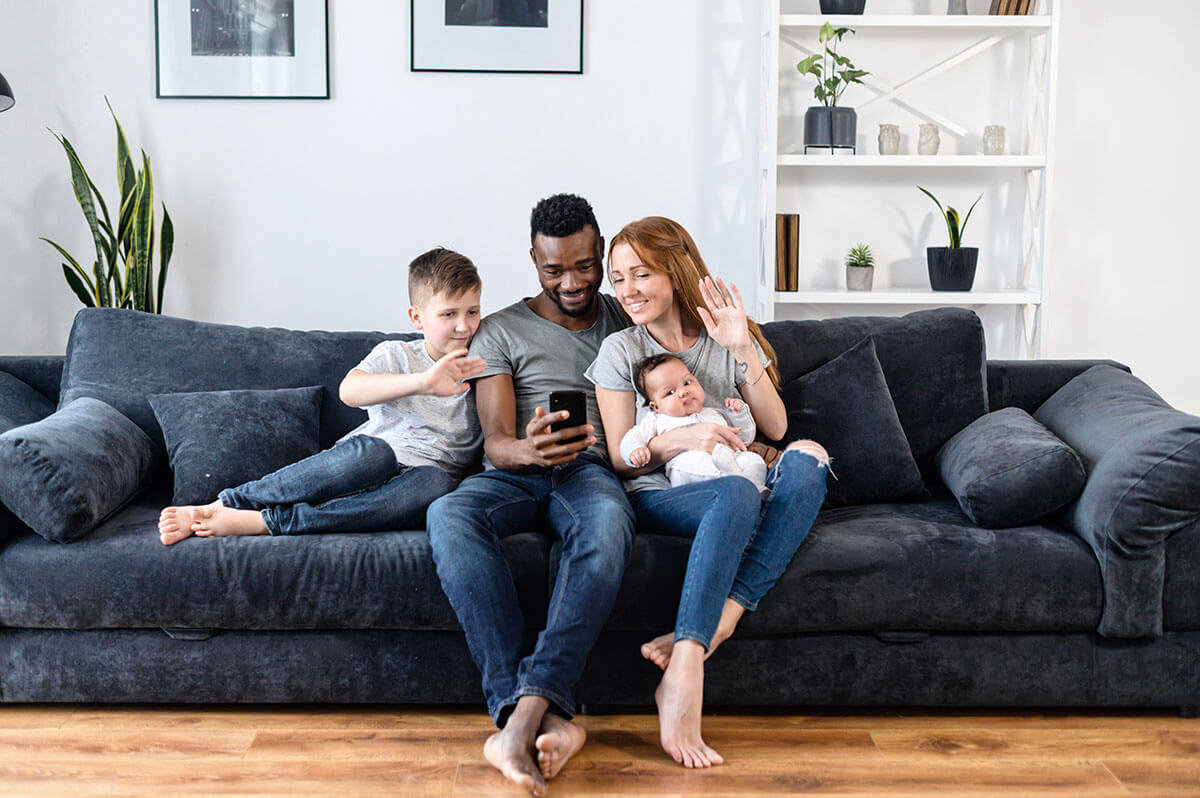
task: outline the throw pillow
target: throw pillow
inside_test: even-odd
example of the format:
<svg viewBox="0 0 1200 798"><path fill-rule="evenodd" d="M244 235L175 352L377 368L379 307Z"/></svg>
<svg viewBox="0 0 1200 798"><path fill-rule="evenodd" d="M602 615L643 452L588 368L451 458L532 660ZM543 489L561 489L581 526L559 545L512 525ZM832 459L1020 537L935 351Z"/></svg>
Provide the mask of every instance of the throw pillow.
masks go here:
<svg viewBox="0 0 1200 798"><path fill-rule="evenodd" d="M55 410L54 403L23 381L5 372L0 372L0 433L6 432L10 429L40 420L50 415Z"/></svg>
<svg viewBox="0 0 1200 798"><path fill-rule="evenodd" d="M124 504L142 487L156 459L154 447L148 436L130 420L106 403L88 397L72 401L42 420L9 430L0 436L0 499L22 522L47 540L66 543L83 537Z"/></svg>
<svg viewBox="0 0 1200 798"><path fill-rule="evenodd" d="M1076 452L1022 409L1010 407L993 412L976 420L949 440L938 453L937 462L942 478L967 516L978 525L991 528L1021 526L1035 521L1066 505L1078 496L1086 479L1084 468Z"/></svg>
<svg viewBox="0 0 1200 798"><path fill-rule="evenodd" d="M188 505L209 503L214 500L220 490L256 479L317 452L319 448L319 417L322 387L310 387L267 390L240 390L153 394L148 399L163 434L174 479L174 503Z"/></svg>
<svg viewBox="0 0 1200 798"><path fill-rule="evenodd" d="M827 482L827 503L831 505L863 504L920 497L925 493L921 476L900 422L871 338L867 338L831 361L783 386L782 395L788 411L788 429L784 440L811 439L823 445L831 457L832 473Z"/></svg>

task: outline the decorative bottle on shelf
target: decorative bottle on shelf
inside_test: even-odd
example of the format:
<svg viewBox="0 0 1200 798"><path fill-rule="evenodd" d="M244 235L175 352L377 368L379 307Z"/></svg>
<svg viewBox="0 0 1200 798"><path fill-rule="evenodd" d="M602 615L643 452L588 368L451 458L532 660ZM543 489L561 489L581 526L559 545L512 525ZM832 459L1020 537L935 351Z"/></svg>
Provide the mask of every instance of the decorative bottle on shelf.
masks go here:
<svg viewBox="0 0 1200 798"><path fill-rule="evenodd" d="M918 153L921 155L933 155L937 154L940 143L940 137L938 125L931 123L919 124L919 130Z"/></svg>
<svg viewBox="0 0 1200 798"><path fill-rule="evenodd" d="M899 152L900 133L898 124L885 124L879 124L878 145L878 150L881 155L894 155Z"/></svg>

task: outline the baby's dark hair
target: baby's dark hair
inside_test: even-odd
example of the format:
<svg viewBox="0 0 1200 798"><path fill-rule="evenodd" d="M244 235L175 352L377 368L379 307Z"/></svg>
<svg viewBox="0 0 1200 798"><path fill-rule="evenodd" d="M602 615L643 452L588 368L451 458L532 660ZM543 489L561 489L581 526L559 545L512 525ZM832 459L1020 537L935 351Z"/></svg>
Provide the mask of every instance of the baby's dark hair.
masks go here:
<svg viewBox="0 0 1200 798"><path fill-rule="evenodd" d="M639 394L649 402L649 398L645 388L645 377L655 369L670 361L684 362L678 357L667 352L646 357L637 363L633 371L633 379L634 385Z"/></svg>
<svg viewBox="0 0 1200 798"><path fill-rule="evenodd" d="M469 290L481 288L481 281L475 266L469 258L452 250L437 247L418 256L408 265L409 279L408 287L410 304L421 307L439 293L452 297Z"/></svg>
<svg viewBox="0 0 1200 798"><path fill-rule="evenodd" d="M589 225L594 229L598 242L601 236L598 224L591 205L583 198L573 194L557 194L538 201L531 214L531 245L539 233L547 237L560 238L575 234Z"/></svg>

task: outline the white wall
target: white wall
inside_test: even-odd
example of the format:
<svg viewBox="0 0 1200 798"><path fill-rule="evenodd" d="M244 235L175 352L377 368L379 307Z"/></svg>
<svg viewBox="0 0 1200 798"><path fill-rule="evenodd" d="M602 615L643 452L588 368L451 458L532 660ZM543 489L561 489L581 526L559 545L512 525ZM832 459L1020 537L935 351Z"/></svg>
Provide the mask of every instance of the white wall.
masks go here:
<svg viewBox="0 0 1200 798"><path fill-rule="evenodd" d="M55 255L37 236L51 237L82 255L91 245L70 188L65 160L46 126L67 134L103 186L112 187L114 138L102 97L107 93L133 141L153 158L156 183L177 224L177 248L167 294L167 312L204 320L326 329L406 329L403 266L413 254L437 243L460 249L477 260L485 281L484 309L496 309L537 288L526 254L528 209L540 196L566 189L591 198L606 232L649 212L674 216L692 230L714 269L750 287L756 250L759 1L753 0L592 0L586 4L584 76L445 75L408 72L408 3L401 0L331 1L331 101L155 100L151 0L0 0L0 70L14 86L18 104L0 117L0 353L62 352L77 301L65 286ZM1200 414L1200 369L1192 349L1200 278L1191 239L1200 161L1192 141L1200 123L1193 77L1200 69L1200 52L1192 40L1200 25L1200 2L1159 0L1153 6L1121 0L1062 0L1063 6L1045 351L1047 357L1109 357L1124 361L1175 405Z"/></svg>
<svg viewBox="0 0 1200 798"><path fill-rule="evenodd" d="M332 97L330 101L156 100L152 0L0 0L0 70L14 87L18 104L0 117L0 240L5 241L0 294L0 353L62 352L77 300L65 285L56 254L37 237L53 238L82 258L92 245L70 187L66 159L46 127L65 133L99 184L115 192L114 135L103 98L107 93L132 142L151 155L156 185L176 224L176 250L167 289L167 313L211 321L331 329L407 329L405 264L418 252L441 243L475 258L483 276L485 311L538 291L528 254L528 213L537 199L562 190L588 196L609 236L628 220L652 213L674 216L692 231L713 267L750 286L755 255L759 3L734 0L594 0L585 4L585 75L412 74L409 70L409 3L405 0L331 1Z"/></svg>

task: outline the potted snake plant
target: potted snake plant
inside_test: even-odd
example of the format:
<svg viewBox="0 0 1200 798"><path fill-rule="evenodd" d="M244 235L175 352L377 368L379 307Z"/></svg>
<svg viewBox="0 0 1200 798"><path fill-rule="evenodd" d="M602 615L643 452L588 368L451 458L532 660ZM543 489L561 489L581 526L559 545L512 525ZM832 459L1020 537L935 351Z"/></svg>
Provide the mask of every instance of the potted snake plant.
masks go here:
<svg viewBox="0 0 1200 798"><path fill-rule="evenodd" d="M962 236L974 208L982 197L982 193L974 202L961 222L958 211L952 205L944 208L934 195L922 187L916 186L936 204L946 224L949 237L949 247L927 247L927 262L931 288L936 291L970 291L973 285L979 252L978 247L962 247Z"/></svg>
<svg viewBox="0 0 1200 798"><path fill-rule="evenodd" d="M814 76L816 80L814 95L820 105L808 107L805 114L803 144L805 151L810 147L854 150L856 137L856 110L836 104L845 90L852 83L862 83L861 78L871 73L856 68L850 60L837 52L844 34L853 34L855 30L848 28L835 28L826 21L819 30L819 41L823 46L823 52L814 54L799 62L796 67L801 74Z"/></svg>

